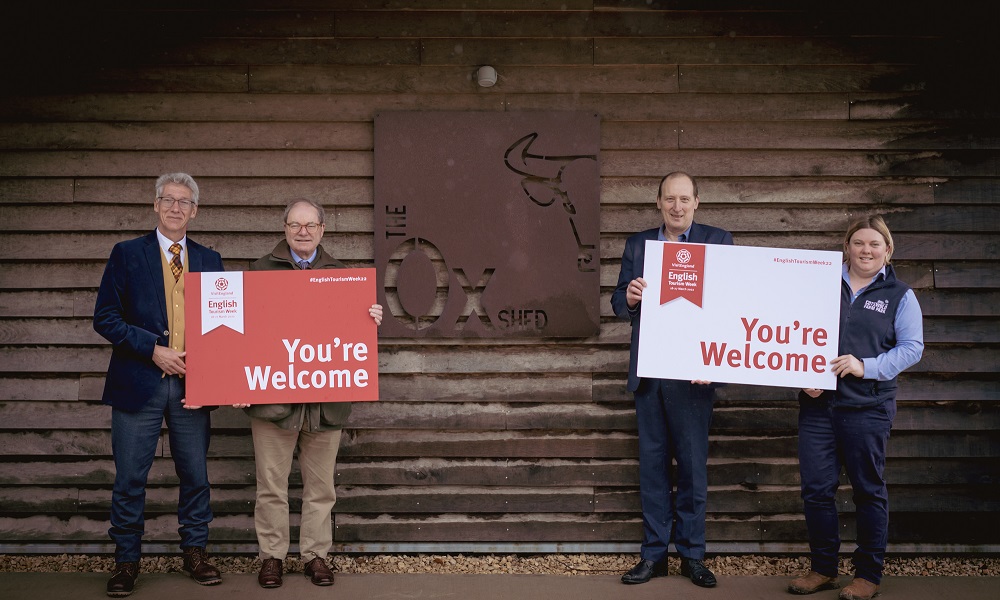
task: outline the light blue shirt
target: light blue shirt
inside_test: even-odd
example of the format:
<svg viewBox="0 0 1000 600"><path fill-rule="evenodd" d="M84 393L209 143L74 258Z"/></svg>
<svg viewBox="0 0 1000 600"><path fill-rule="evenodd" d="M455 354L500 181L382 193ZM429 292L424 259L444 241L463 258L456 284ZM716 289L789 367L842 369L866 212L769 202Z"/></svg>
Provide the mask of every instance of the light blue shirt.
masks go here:
<svg viewBox="0 0 1000 600"><path fill-rule="evenodd" d="M657 240L663 242L669 241L665 234L665 230L666 224L660 226L657 236ZM679 235L677 241L680 242L686 242L689 236L691 229L690 225L683 233Z"/></svg>
<svg viewBox="0 0 1000 600"><path fill-rule="evenodd" d="M874 379L880 381L892 380L907 368L915 364L920 360L924 346L923 339L922 312L914 293L911 288L901 299L894 320L894 325L897 342L895 347L875 357L861 358L864 366L864 379ZM851 303L873 283L880 278L885 278L885 266L866 285L851 295ZM842 266L842 277L849 287L851 283L847 263Z"/></svg>
<svg viewBox="0 0 1000 600"><path fill-rule="evenodd" d="M293 261L297 264L304 260L311 264L316 257L318 253L318 248L313 250L313 253L306 259L301 257L294 252L294 251L290 249L290 253Z"/></svg>

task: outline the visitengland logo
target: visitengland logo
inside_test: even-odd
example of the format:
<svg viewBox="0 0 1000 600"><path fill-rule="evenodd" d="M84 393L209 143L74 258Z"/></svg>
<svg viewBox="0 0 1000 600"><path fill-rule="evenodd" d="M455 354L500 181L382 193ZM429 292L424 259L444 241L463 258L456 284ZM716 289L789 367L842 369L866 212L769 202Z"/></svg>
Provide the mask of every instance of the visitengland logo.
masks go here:
<svg viewBox="0 0 1000 600"><path fill-rule="evenodd" d="M243 272L202 272L200 280L201 294L201 329L203 335L221 326L225 326L239 333L244 333Z"/></svg>
<svg viewBox="0 0 1000 600"><path fill-rule="evenodd" d="M648 244L662 244L662 267L660 291L660 305L679 298L686 299L697 307L702 307L703 290L702 281L705 274L705 247L701 244L678 247L674 241L666 243L652 241Z"/></svg>

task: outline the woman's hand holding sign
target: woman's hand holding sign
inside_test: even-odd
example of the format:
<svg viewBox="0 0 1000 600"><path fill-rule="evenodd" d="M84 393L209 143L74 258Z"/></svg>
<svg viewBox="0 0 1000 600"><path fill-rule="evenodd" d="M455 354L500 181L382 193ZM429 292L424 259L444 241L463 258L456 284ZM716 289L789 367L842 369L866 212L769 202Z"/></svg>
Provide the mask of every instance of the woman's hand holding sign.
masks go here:
<svg viewBox="0 0 1000 600"><path fill-rule="evenodd" d="M842 378L849 374L853 375L859 378L864 378L864 366L863 362L855 357L851 354L845 354L837 357L831 361L831 370L837 375Z"/></svg>

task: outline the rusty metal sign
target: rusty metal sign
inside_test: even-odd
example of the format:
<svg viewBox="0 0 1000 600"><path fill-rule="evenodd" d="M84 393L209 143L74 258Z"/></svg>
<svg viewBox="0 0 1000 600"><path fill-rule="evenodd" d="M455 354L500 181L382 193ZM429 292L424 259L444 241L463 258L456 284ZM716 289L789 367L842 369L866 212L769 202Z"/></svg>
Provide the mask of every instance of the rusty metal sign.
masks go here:
<svg viewBox="0 0 1000 600"><path fill-rule="evenodd" d="M599 327L599 187L600 120L595 113L558 111L515 113L406 111L378 113L375 118L375 255L380 301L388 310L380 334L390 337L576 337L596 335Z"/></svg>

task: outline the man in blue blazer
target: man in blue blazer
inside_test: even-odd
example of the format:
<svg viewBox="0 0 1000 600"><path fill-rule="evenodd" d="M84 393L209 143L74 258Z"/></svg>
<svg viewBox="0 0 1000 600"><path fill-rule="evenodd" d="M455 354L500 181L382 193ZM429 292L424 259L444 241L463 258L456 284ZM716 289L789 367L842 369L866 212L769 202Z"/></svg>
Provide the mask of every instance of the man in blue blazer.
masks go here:
<svg viewBox="0 0 1000 600"><path fill-rule="evenodd" d="M653 240L710 244L733 244L733 237L728 231L694 223L694 215L699 203L697 184L687 173L673 172L661 179L656 202L663 219L662 226L629 236L625 246L619 278L611 302L615 315L632 323L628 389L634 393L637 418L639 446L640 490L644 532L639 563L622 577L623 584L646 583L650 578L667 574L667 547L672 540L681 559L681 573L701 587L715 587L715 575L704 565L708 438L715 392L709 382L641 378L637 376L640 304L646 283L642 276L646 241ZM671 481L671 461L677 464L675 481Z"/></svg>
<svg viewBox="0 0 1000 600"><path fill-rule="evenodd" d="M210 411L185 405L184 272L224 271L220 254L186 238L186 229L198 210L198 186L190 176L179 172L158 177L153 208L159 219L155 232L114 245L97 294L93 328L113 345L102 402L112 406L112 449L116 468L109 533L116 546L115 567L107 586L107 596L119 597L131 595L138 575L147 477L155 456L164 419L168 428L170 451L179 480L178 519L184 570L202 586L221 583L221 573L207 561L205 551L212 514L206 460L209 443Z"/></svg>

